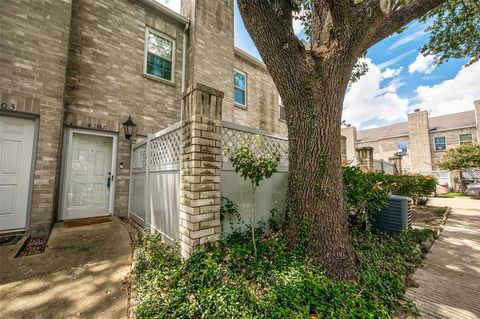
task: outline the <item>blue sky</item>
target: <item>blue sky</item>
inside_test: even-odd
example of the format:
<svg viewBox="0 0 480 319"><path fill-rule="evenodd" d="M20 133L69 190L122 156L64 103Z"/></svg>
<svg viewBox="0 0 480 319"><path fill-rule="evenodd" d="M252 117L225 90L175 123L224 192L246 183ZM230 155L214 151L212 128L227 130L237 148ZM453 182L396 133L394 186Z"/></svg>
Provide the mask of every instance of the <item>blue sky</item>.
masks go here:
<svg viewBox="0 0 480 319"><path fill-rule="evenodd" d="M428 35L425 31L425 25L414 21L409 26L407 30L401 34L396 34L378 43L368 51L366 61L369 66L369 72L348 89L344 104L344 120L360 128L371 128L406 120L406 115L416 107L429 111L432 116L441 115L470 110L474 110L473 101L480 98L480 61L467 68L463 67L469 59L460 59L452 60L438 66L433 63L433 57L423 57L418 50L428 39ZM238 8L235 2L234 19L235 45L241 49L260 59L259 53L244 26ZM165 4L174 10L179 11L180 0L156 0ZM303 33L302 26L295 21L294 26L297 36L302 37Z"/></svg>

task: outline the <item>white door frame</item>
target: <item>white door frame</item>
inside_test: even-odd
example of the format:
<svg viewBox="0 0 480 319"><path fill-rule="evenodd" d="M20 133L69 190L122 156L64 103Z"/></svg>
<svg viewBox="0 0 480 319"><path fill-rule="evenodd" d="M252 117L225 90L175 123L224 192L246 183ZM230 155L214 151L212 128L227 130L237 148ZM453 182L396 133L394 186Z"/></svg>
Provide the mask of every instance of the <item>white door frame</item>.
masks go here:
<svg viewBox="0 0 480 319"><path fill-rule="evenodd" d="M67 197L65 192L68 185L67 179L69 179L68 164L71 160L73 135L75 133L98 136L112 137L112 153L111 170L113 177L110 188L108 212L108 216L113 216L115 201L116 179L117 179L116 170L118 135L113 133L74 128L66 128L65 139L66 141L64 149L62 165L62 171L60 197L60 203L59 205L60 209L58 215L59 220L67 220L65 214L67 205L66 201Z"/></svg>
<svg viewBox="0 0 480 319"><path fill-rule="evenodd" d="M31 169L29 177L29 184L27 198L27 210L26 214L25 225L23 229L14 229L10 230L0 231L0 234L21 231L28 231L30 228L30 222L32 206L33 190L35 173L36 165L38 142L39 128L40 124L40 120L39 115L35 114L16 112L8 112L0 111L0 116L10 117L23 119L32 120L34 124L34 134L33 138L32 147Z"/></svg>

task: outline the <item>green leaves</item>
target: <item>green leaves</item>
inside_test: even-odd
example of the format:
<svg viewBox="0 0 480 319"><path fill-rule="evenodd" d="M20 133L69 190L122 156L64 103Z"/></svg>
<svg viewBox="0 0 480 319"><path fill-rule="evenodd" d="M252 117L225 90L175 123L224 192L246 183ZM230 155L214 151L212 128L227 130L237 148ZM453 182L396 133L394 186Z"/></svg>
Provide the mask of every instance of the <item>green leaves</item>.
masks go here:
<svg viewBox="0 0 480 319"><path fill-rule="evenodd" d="M436 63L439 64L453 58L458 58L471 57L469 64L474 63L480 59L480 5L478 0L450 0L441 6L433 10L420 20L425 23L431 23L426 29L430 34L429 41L421 48L421 52L425 55L432 54L436 56Z"/></svg>
<svg viewBox="0 0 480 319"><path fill-rule="evenodd" d="M353 236L353 244L360 259L357 281L344 281L327 277L323 269L314 265L299 250L289 250L285 239L281 233L267 233L258 239L258 259L251 258L252 244L248 236L238 236L206 250L197 252L188 260L180 261L175 250L161 243L160 239L146 234L142 236L136 252L137 298L139 302L136 311L137 319L158 318L207 318L211 319L238 318L362 318L392 318L398 306L402 303L406 276L412 273L422 260L421 252L415 248L432 234L430 230L412 230L395 235L355 232Z"/></svg>
<svg viewBox="0 0 480 319"><path fill-rule="evenodd" d="M480 168L480 144L464 144L457 147L448 150L444 155L442 160L439 164L440 168L448 170L460 169L473 168Z"/></svg>
<svg viewBox="0 0 480 319"><path fill-rule="evenodd" d="M267 154L264 149L259 140L257 140L255 149L259 150L257 153L246 144L242 144L240 147L230 154L229 159L233 166L236 172L240 174L245 180L249 179L254 187L258 187L260 182L264 179L269 178L276 172L276 169L280 160L280 152L278 148L274 150L271 154Z"/></svg>

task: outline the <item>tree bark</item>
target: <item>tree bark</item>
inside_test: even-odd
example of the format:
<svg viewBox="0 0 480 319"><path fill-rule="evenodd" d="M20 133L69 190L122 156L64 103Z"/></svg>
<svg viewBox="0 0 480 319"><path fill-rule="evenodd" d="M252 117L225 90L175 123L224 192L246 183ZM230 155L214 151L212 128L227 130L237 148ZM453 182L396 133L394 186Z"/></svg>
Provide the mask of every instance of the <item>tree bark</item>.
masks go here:
<svg viewBox="0 0 480 319"><path fill-rule="evenodd" d="M343 100L354 62L346 63L339 58L341 54L333 61L329 62L329 67L323 65L321 74L317 71L309 77L310 89L305 90L303 101L289 99L285 106L290 110L288 114L289 140L289 178L287 200L287 221L285 225L285 233L291 247L304 242L308 255L332 273L343 278L353 278L357 259L349 237L348 220L344 209L343 178L341 167L341 117Z"/></svg>
<svg viewBox="0 0 480 319"><path fill-rule="evenodd" d="M344 209L343 188L343 178L341 168L341 119L344 98L351 72L358 57L372 45L394 32L407 23L421 16L447 0L413 0L402 7L400 1L365 0L356 4L352 1L342 0L312 0L311 23L311 40L309 49L294 35L292 24L292 11L299 2L288 0L237 0L245 26L253 39L282 98L285 108L289 137L289 175L285 232L291 247L301 243L306 245L307 254L330 272L344 278L354 278L356 258L349 234L347 216ZM395 5L383 9L389 2Z"/></svg>

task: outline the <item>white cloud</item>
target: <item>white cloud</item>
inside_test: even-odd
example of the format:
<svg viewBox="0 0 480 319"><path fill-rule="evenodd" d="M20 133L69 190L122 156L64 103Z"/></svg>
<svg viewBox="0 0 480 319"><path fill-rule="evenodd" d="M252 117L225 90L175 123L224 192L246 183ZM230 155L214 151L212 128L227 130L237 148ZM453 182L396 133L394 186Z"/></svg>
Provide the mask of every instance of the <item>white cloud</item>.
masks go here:
<svg viewBox="0 0 480 319"><path fill-rule="evenodd" d="M397 69L393 69L389 68L385 69L382 73L383 78L386 79L394 77L399 75L403 69L403 67L401 67Z"/></svg>
<svg viewBox="0 0 480 319"><path fill-rule="evenodd" d="M181 0L155 0L158 2L176 12L179 13L181 9Z"/></svg>
<svg viewBox="0 0 480 319"><path fill-rule="evenodd" d="M408 69L410 74L412 74L416 72L422 73L429 74L436 68L435 60L435 56L433 55L429 55L425 56L421 53L418 53L417 57L413 63L409 65Z"/></svg>
<svg viewBox="0 0 480 319"><path fill-rule="evenodd" d="M344 105L343 119L348 123L360 127L366 122L373 119L385 120L389 122L406 118L406 114L409 102L408 99L403 99L397 94L397 90L402 84L400 81L396 80L390 82L386 87L382 87L382 82L387 79L395 75L400 73L399 69L389 69L382 72L380 67L372 63L371 59L364 59L368 66L369 71L349 88L345 98Z"/></svg>
<svg viewBox="0 0 480 319"><path fill-rule="evenodd" d="M419 108L431 111L431 115L435 116L465 111L473 109L473 104L474 100L480 99L480 61L468 67L463 67L453 79L447 80L431 86L419 86L416 90L416 96L410 109Z"/></svg>
<svg viewBox="0 0 480 319"><path fill-rule="evenodd" d="M399 40L390 45L388 49L389 51L397 48L416 40L424 36L425 34L426 33L422 30L418 30L410 34L402 36Z"/></svg>
<svg viewBox="0 0 480 319"><path fill-rule="evenodd" d="M414 49L412 49L397 56L385 62L378 65L379 68L383 70L384 69L390 66L399 62L415 52L417 51Z"/></svg>

